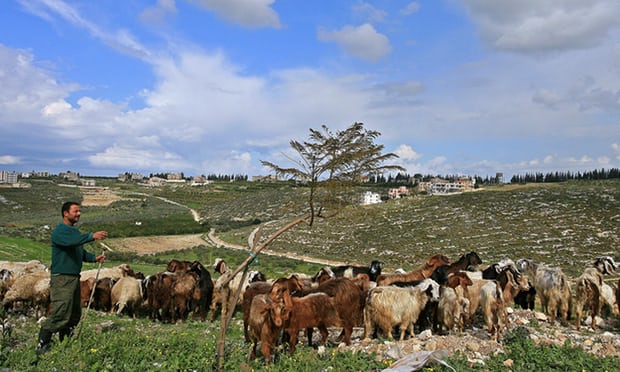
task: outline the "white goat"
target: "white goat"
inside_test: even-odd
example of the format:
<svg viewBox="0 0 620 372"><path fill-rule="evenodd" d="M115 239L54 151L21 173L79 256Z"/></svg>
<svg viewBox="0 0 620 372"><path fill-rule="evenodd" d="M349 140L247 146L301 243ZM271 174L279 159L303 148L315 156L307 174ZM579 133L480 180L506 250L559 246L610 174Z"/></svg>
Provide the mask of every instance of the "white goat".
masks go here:
<svg viewBox="0 0 620 372"><path fill-rule="evenodd" d="M5 309L14 308L16 302L30 303L34 309L37 316L43 315L49 305L50 287L50 273L45 271L36 272L23 274L15 279L13 284L7 291L2 301L2 305Z"/></svg>
<svg viewBox="0 0 620 372"><path fill-rule="evenodd" d="M540 300L543 312L549 316L549 319L553 324L559 312L563 326L567 324L568 313L571 305L571 293L568 280L564 273L558 268L552 268L536 264L533 260L527 259L520 259L517 263L519 270L526 273L528 277L533 279L533 285Z"/></svg>
<svg viewBox="0 0 620 372"><path fill-rule="evenodd" d="M143 304L143 295L141 281L133 277L127 276L119 279L113 286L111 290L112 307L110 312L115 312L119 316L125 308L131 317L135 317L135 311Z"/></svg>
<svg viewBox="0 0 620 372"><path fill-rule="evenodd" d="M425 279L421 283L414 287L407 287L403 288L390 286L378 286L370 290L368 295L364 312L365 322L365 331L364 338L369 339L375 325L378 325L389 339L393 339L392 330L394 326L399 326L400 330L400 341L404 340L405 331L409 330L411 336L414 334L414 325L428 301L439 301L439 285L431 279Z"/></svg>
<svg viewBox="0 0 620 372"><path fill-rule="evenodd" d="M479 300L487 329L491 336L496 342L500 339L502 331L502 325L501 318L503 318L505 314L505 304L501 288L498 282L492 281L483 285L480 291Z"/></svg>
<svg viewBox="0 0 620 372"><path fill-rule="evenodd" d="M459 332L463 332L464 320L469 318L469 300L458 294L455 289L448 287L442 287L438 307L437 319L440 327L444 330L450 333L455 327Z"/></svg>
<svg viewBox="0 0 620 372"><path fill-rule="evenodd" d="M80 272L80 280L85 280L97 277L97 273L99 270L98 279L106 278L110 278L116 281L123 277L128 276L135 276L133 269L127 264L121 264L117 266L110 268L93 269Z"/></svg>

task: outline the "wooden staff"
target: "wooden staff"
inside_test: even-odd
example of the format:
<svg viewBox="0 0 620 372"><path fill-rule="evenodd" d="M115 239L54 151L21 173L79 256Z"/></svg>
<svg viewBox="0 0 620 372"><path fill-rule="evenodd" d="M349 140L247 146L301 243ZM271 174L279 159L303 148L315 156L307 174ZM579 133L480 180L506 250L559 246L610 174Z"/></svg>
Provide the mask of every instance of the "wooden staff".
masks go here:
<svg viewBox="0 0 620 372"><path fill-rule="evenodd" d="M261 244L257 245L259 238L254 238L254 247L252 247L249 257L245 259L243 263L236 268L230 276L222 284L223 287L228 285L229 282L240 272L244 270L244 280L247 273L248 265L256 259L258 253L283 233L302 222L310 218L312 215L306 215L291 222L278 230ZM225 340L227 328L234 312L236 305L236 300L240 293L241 285L237 290L235 301L230 304L228 317L222 316L221 323L220 334L217 347L216 356L218 360L218 370L223 372L223 366L225 350ZM258 229L262 229L261 225Z"/></svg>

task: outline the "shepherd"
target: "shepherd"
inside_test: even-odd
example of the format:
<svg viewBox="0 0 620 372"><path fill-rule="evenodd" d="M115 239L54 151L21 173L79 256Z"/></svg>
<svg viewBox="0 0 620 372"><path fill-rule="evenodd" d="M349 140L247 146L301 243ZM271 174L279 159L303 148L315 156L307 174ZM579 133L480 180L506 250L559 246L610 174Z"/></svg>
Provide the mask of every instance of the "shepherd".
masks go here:
<svg viewBox="0 0 620 372"><path fill-rule="evenodd" d="M58 332L60 342L71 336L74 329L79 322L81 317L80 288L80 274L83 262L97 262L101 264L105 261L105 255L96 255L85 250L83 245L96 240L105 240L109 234L105 231L81 233L76 225L79 221L81 213L81 207L79 203L70 201L63 204L61 210L62 219L53 232L51 238L52 247L51 258L50 297L51 302L50 311L50 316L42 323L35 352L39 355L49 351L53 334Z"/></svg>

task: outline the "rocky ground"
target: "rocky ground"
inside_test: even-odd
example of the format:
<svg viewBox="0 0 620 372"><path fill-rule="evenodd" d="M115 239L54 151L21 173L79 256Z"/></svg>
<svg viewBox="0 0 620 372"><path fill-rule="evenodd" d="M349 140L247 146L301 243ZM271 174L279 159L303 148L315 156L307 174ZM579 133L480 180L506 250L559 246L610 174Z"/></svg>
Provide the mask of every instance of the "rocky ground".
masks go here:
<svg viewBox="0 0 620 372"><path fill-rule="evenodd" d="M429 331L422 332L409 339L402 341L363 341L363 329L356 329L352 343L349 347L341 343L340 348L359 351L376 352L379 356L397 359L416 352L425 351L445 350L447 356L452 356L458 352L466 356L471 364L484 364L484 360L490 356L504 353L504 345L491 339L485 330L475 327L460 334L443 335L431 335ZM516 328L521 327L527 330L529 337L538 344L553 344L561 346L568 340L575 346L580 346L586 351L599 357L608 356L620 357L620 321L617 316L612 316L604 320L597 318L599 326L595 331L588 324L576 329L573 323L568 326L561 326L558 322L551 324L545 315L539 312L524 310L511 310L508 329L504 334L508 334ZM481 318L474 322L480 326ZM508 366L512 362L508 360L504 363Z"/></svg>

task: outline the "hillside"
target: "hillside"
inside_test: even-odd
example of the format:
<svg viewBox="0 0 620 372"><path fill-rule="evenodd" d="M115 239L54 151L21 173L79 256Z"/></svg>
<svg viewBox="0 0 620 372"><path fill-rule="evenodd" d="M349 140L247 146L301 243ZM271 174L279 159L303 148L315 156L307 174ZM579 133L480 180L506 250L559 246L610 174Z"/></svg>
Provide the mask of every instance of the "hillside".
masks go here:
<svg viewBox="0 0 620 372"><path fill-rule="evenodd" d="M301 224L281 236L268 247L271 251L364 264L374 259L382 260L388 268L414 268L434 253L443 253L454 259L470 251L477 251L487 265L505 257L516 259L526 257L562 267L569 275L578 275L593 258L600 255L615 255L620 245L620 181L594 181L551 184L506 185L467 193L443 196L418 195L370 206L348 205L329 218L317 218L314 225ZM91 194L86 195L82 228L107 228L113 237L192 234L206 234L213 227L219 238L231 243L246 246L249 234L259 224L264 224L263 240L280 227L306 212L305 200L307 189L275 184L264 185L248 183L212 185L203 189L184 187L149 189L112 183L106 193L114 197L108 206ZM78 190L43 182L28 189L0 189L0 235L28 237L45 242L50 232L43 227L58 223L57 211L62 200L83 197ZM196 224L189 210L180 204L199 211L202 224ZM88 205L88 198L98 200L98 205Z"/></svg>
<svg viewBox="0 0 620 372"><path fill-rule="evenodd" d="M299 225L292 231L283 235L269 247L273 250L300 252L307 255L338 259L345 257L350 261L366 264L375 258L384 261L388 267L409 269L420 265L425 258L437 253L443 253L455 259L470 251L477 251L486 265L502 258L532 258L538 261L560 266L570 275L579 275L595 256L617 254L620 243L620 182L593 182L558 184L511 186L498 187L475 192L443 196L416 196L369 206L349 206L332 218L317 219L314 226ZM222 234L225 240L244 242L249 232L248 228ZM283 219L266 226L262 236L266 236L289 220Z"/></svg>
<svg viewBox="0 0 620 372"><path fill-rule="evenodd" d="M613 255L617 262L620 233L620 181L552 184L507 185L447 196L418 195L371 206L347 205L338 211L326 210L327 218L317 218L313 226L301 224L280 236L267 249L273 253L314 262L308 263L261 255L258 267L274 277L295 272L313 273L328 261L366 264L375 259L384 260L387 272L399 266L408 269L419 266L428 256L442 252L455 260L468 251L476 251L487 265L505 257L515 259L526 257L561 267L573 279L599 255ZM0 260L12 260L26 252L24 259L39 259L48 253L50 227L58 223L58 210L63 200L71 199L84 201L83 229L108 229L113 236L106 242L119 253L136 252L118 258L147 273L160 270L170 258L198 259L206 263L231 251L230 263L239 263L248 253L221 248L229 245L246 247L249 235L258 225L263 225L263 241L280 227L304 214L306 189L282 185L223 184L201 189L185 187L154 189L111 183L103 194L84 193L79 189L42 181L28 189L0 190ZM347 349L355 355L374 353L385 362L402 353L431 350L447 350L451 358L463 357L461 369L503 370L514 363L514 370L538 370L529 364L531 355L509 358L502 355L519 355L511 340L520 334L538 345L554 345L533 359L535 363L565 359L556 352L574 353L565 345L575 345L591 355L620 357L619 317L608 317L598 330L548 324L540 312L516 310L511 315L505 340L499 344L488 337L479 318L475 328L453 335L420 335L400 343L361 341L361 329L357 329L351 347L331 347L328 355L357 360L344 354ZM118 324L129 331L132 344L145 334L143 342L154 340L187 340L186 334L201 333L195 339L210 337L201 347L170 347L170 352L150 358L158 363L174 363L176 354L185 353L177 365L188 367L185 359L204 360L205 350L212 350L218 325L192 322L175 326L94 313L87 324L96 329L103 324ZM12 316L8 320L16 324L10 349L8 365L23 365L31 356L35 322L33 318ZM119 344L124 342L116 332L96 332L84 339L95 340L91 349L106 355L118 355ZM238 368L248 360L237 317L230 340L233 350L229 364ZM314 363L324 362L312 348L299 348ZM153 347L136 348L140 358L128 357L128 365L141 358ZM83 353L76 349L71 358L93 366L96 361L83 362ZM581 370L583 356L564 364ZM201 219L197 224L188 208L198 211ZM297 354L289 360L296 366L299 362ZM282 353L280 365L290 359ZM208 366L214 352L208 352ZM212 228L217 233L207 238ZM253 363L251 368L262 369Z"/></svg>

